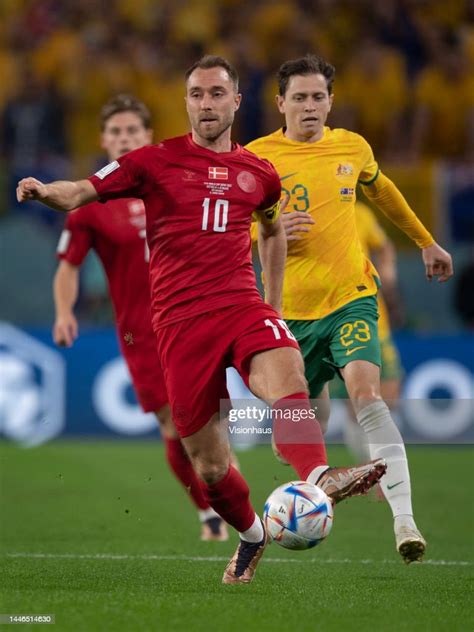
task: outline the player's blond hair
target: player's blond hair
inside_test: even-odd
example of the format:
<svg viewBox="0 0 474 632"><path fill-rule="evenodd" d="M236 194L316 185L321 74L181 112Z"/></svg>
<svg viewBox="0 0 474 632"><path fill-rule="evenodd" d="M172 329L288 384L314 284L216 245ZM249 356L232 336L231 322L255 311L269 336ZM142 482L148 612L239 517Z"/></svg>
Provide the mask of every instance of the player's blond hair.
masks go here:
<svg viewBox="0 0 474 632"><path fill-rule="evenodd" d="M149 110L145 104L134 96L129 94L120 94L111 98L102 108L100 114L100 125L101 131L103 131L109 118L118 113L125 112L133 112L140 118L145 128L150 129L152 125L151 122L151 115Z"/></svg>

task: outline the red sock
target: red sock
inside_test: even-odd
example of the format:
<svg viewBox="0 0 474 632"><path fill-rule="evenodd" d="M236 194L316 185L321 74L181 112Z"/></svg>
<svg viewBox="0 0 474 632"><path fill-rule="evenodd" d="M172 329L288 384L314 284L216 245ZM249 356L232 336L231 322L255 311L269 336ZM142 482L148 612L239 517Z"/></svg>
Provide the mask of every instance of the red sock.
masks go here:
<svg viewBox="0 0 474 632"><path fill-rule="evenodd" d="M321 465L327 465L327 459L325 445L320 425L315 416L315 412L310 403L306 393L301 392L290 395L275 402L273 406L273 430L275 443L281 456L293 466L301 480L306 480L313 469Z"/></svg>
<svg viewBox="0 0 474 632"><path fill-rule="evenodd" d="M186 453L180 439L176 439L163 437L166 448L166 457L171 470L189 493L194 504L201 510L209 509L209 504L205 498L198 478Z"/></svg>
<svg viewBox="0 0 474 632"><path fill-rule="evenodd" d="M230 465L228 472L219 482L209 485L203 482L201 483L205 497L213 509L229 524L239 532L245 531L251 527L255 519L255 511L252 506L249 497L249 488L244 478L234 466Z"/></svg>

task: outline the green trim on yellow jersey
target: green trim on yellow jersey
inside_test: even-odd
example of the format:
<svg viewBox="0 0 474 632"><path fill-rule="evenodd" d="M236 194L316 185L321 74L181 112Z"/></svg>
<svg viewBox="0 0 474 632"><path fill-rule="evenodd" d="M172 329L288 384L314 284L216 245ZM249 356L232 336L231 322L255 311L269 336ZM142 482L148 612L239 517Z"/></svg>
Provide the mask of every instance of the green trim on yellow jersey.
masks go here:
<svg viewBox="0 0 474 632"><path fill-rule="evenodd" d="M377 171L373 177L370 180L366 181L359 179L359 183L365 186L366 186L370 185L374 183L378 177L380 172L380 169L377 169Z"/></svg>

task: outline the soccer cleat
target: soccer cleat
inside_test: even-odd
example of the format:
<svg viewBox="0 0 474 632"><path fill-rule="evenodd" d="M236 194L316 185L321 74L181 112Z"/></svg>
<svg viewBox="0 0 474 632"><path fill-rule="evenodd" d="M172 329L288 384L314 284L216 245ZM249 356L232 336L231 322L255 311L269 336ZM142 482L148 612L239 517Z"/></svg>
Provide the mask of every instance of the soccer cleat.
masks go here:
<svg viewBox="0 0 474 632"><path fill-rule="evenodd" d="M202 523L201 534L201 541L219 541L221 542L226 541L230 538L229 537L227 525L223 519L218 516L215 516L208 519Z"/></svg>
<svg viewBox="0 0 474 632"><path fill-rule="evenodd" d="M380 479L386 473L387 465L385 459L377 459L358 466L338 468L330 468L324 472L316 483L332 500L334 504L353 496L366 494Z"/></svg>
<svg viewBox="0 0 474 632"><path fill-rule="evenodd" d="M264 536L263 540L258 543L251 543L241 540L233 556L224 572L222 583L227 584L249 584L253 579L256 571L256 567L262 556L268 541L268 537L263 524Z"/></svg>
<svg viewBox="0 0 474 632"><path fill-rule="evenodd" d="M413 562L421 562L426 549L426 542L419 531L415 528L404 526L398 529L395 534L396 538L396 547L399 553L407 565Z"/></svg>

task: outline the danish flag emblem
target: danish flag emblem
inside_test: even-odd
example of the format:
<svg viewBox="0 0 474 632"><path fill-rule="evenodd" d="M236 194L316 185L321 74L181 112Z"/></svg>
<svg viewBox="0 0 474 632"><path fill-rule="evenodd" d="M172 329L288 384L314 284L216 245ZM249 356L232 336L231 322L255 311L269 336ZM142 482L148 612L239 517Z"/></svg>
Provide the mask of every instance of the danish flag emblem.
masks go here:
<svg viewBox="0 0 474 632"><path fill-rule="evenodd" d="M228 168L226 167L209 167L208 170L208 178L214 180L227 180L228 178Z"/></svg>

